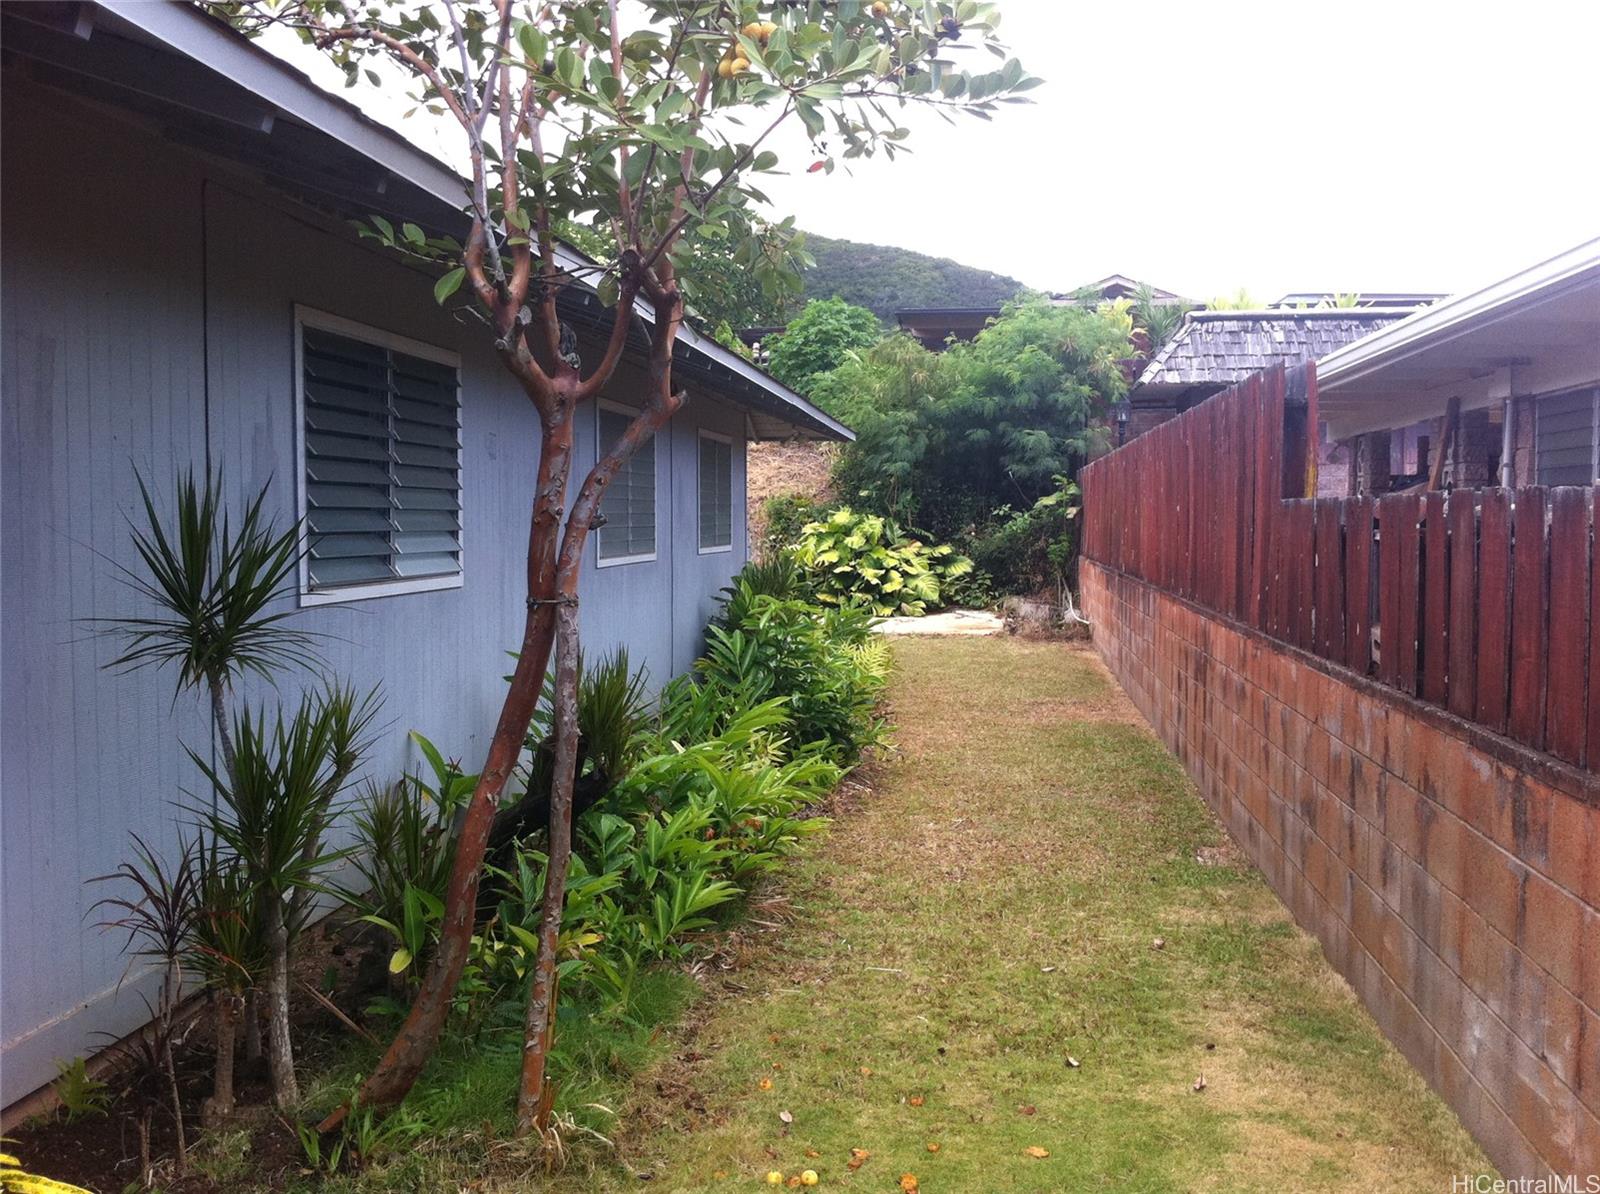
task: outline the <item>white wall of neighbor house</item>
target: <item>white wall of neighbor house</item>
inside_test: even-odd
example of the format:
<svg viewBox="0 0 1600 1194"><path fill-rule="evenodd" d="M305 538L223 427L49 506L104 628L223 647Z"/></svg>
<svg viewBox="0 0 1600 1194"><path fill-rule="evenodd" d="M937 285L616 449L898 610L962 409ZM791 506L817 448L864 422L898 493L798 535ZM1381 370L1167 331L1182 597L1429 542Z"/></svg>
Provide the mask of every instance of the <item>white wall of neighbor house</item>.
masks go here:
<svg viewBox="0 0 1600 1194"><path fill-rule="evenodd" d="M204 796L183 744L207 750L210 730L194 695L173 699L171 674L105 672L117 644L95 635L82 619L148 612L115 575L134 562L126 519L137 511L136 468L168 511L177 469L219 467L235 502L267 485L281 526L298 508L295 310L298 304L456 354L460 358L462 575L459 587L307 607L295 624L317 633L328 670L361 686L383 683L385 728L372 762L372 776L392 778L417 761L405 734L417 728L471 768L482 760L522 622L526 541L538 426L529 402L504 374L475 324L459 323L433 304L430 280L359 244L336 223L209 165L151 134L97 116L8 77L3 102L5 267L0 355L4 394L0 439L0 620L5 631L0 726L0 1104L9 1104L53 1077L57 1061L89 1051L142 1022L146 978L128 972L119 937L95 927L93 877L118 866L135 831L161 848L175 841L182 802ZM658 438L656 558L597 569L593 544L583 585L585 649L596 653L623 642L657 684L690 664L719 589L744 562L744 416L735 407L692 389L690 404ZM731 441L732 540L726 552L697 551L697 452L702 428ZM256 681L243 686L249 700L292 699L301 677L276 692ZM579 462L594 460L595 420L581 417ZM638 375L627 371L610 390L627 402Z"/></svg>

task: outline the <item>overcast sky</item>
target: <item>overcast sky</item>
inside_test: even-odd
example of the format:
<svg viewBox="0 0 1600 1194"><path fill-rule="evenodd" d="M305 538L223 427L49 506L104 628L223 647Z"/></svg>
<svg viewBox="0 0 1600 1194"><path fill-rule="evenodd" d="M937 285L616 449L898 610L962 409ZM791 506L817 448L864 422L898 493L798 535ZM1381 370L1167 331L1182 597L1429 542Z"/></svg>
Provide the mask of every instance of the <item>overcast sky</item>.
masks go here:
<svg viewBox="0 0 1600 1194"><path fill-rule="evenodd" d="M1298 290L1462 290L1600 235L1600 83L1593 54L1600 41L1600 5L1591 0L1308 2L1226 0L1091 4L1060 0L1002 0L1002 32L1030 72L1045 78L1031 105L1006 107L989 123L967 117L951 127L927 112L908 117L914 154L827 175L800 173L763 183L781 211L819 234L912 248L1014 276L1040 289L1065 291L1115 271L1200 299L1245 287L1260 301ZM409 105L360 85L346 94L437 153L454 144L396 116Z"/></svg>

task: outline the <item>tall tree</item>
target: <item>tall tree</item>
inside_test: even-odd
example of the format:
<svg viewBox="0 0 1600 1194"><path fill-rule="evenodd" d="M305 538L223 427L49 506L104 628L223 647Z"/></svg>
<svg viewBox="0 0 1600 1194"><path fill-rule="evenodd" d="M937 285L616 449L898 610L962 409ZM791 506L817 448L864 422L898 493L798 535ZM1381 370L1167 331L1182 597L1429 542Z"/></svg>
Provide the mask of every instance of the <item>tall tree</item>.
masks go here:
<svg viewBox="0 0 1600 1194"><path fill-rule="evenodd" d="M851 352L870 347L882 337L883 330L876 316L865 308L852 305L837 297L811 300L776 340L769 357L768 370L774 377L802 393L809 394L812 383L820 376L839 367Z"/></svg>
<svg viewBox="0 0 1600 1194"><path fill-rule="evenodd" d="M459 126L470 164L466 242L374 217L369 233L395 249L438 263L440 302L460 301L483 319L503 365L522 387L539 415L538 471L528 538L528 613L516 665L483 770L460 831L439 946L403 1027L356 1097L361 1104L386 1109L404 1097L436 1045L467 955L486 838L503 787L514 765L555 644L554 751L547 878L526 1026L518 1130L544 1129L552 1098L545 1074L555 1001L556 949L570 855L580 562L604 490L626 459L664 425L685 400L673 381L673 350L697 253L708 243L736 256L771 294L793 289L791 255L752 232L757 177L783 165L772 135L793 119L809 133L808 170L882 151L892 156L906 133L893 113L910 103L988 114L1036 83L996 40L997 5L967 0L912 4L850 0L629 0L587 0L526 4L505 0L415 0L356 5L339 0L247 0L227 7L248 29L274 23L293 27L359 81L374 59L387 59L415 82L418 100ZM639 414L567 496L573 467L575 412L607 386L641 314L649 323L648 365ZM558 297L577 285L593 287L614 313L605 353L586 375L564 347ZM593 263L576 262L558 241L558 230L569 221L603 232L609 251ZM996 69L962 70L969 58Z"/></svg>

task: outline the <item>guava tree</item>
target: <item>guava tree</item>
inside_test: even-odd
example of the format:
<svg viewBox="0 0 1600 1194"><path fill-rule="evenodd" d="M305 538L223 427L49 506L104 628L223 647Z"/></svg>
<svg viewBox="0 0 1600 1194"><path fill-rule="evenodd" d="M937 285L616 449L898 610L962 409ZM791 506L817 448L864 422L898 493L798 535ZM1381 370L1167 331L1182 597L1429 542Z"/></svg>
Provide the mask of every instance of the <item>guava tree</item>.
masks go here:
<svg viewBox="0 0 1600 1194"><path fill-rule="evenodd" d="M518 1130L543 1129L551 1103L545 1071L554 1010L557 940L570 855L580 563L603 493L625 460L665 424L685 401L673 378L673 347L694 292L696 255L718 245L774 293L794 271L791 256L756 212L760 176L785 166L773 135L798 120L810 145L786 164L818 172L881 150L892 156L908 133L896 116L909 103L969 111L983 117L1035 84L996 39L997 5L972 0L862 3L857 0L573 0L531 4L500 0L415 0L356 4L335 0L246 0L225 7L244 28L287 25L342 66L351 82L383 80L375 59L399 66L422 106L459 127L470 166L463 206L471 227L465 241L373 217L368 232L396 250L437 263L436 297L478 314L503 364L537 410L541 433L527 552L528 613L514 673L457 846L439 947L401 1030L356 1097L362 1105L384 1109L401 1101L436 1045L469 949L486 837L555 649L554 748L547 882L526 1023ZM648 366L636 418L570 491L576 411L607 386L640 319L648 319ZM613 312L607 348L586 373L564 340L557 298L575 286L592 287ZM556 231L575 222L605 235L606 253L594 263L573 264Z"/></svg>

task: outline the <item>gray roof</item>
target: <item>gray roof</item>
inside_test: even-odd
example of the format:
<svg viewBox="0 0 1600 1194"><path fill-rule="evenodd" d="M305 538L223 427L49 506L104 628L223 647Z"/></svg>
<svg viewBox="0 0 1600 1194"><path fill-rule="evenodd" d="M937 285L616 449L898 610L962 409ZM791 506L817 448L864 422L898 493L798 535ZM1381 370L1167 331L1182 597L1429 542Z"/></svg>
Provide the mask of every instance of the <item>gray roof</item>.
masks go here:
<svg viewBox="0 0 1600 1194"><path fill-rule="evenodd" d="M1190 313L1181 328L1151 360L1139 378L1137 389L1155 386L1231 385L1273 364L1294 364L1323 356L1412 314L1412 310L1382 308L1307 310L1211 311Z"/></svg>

